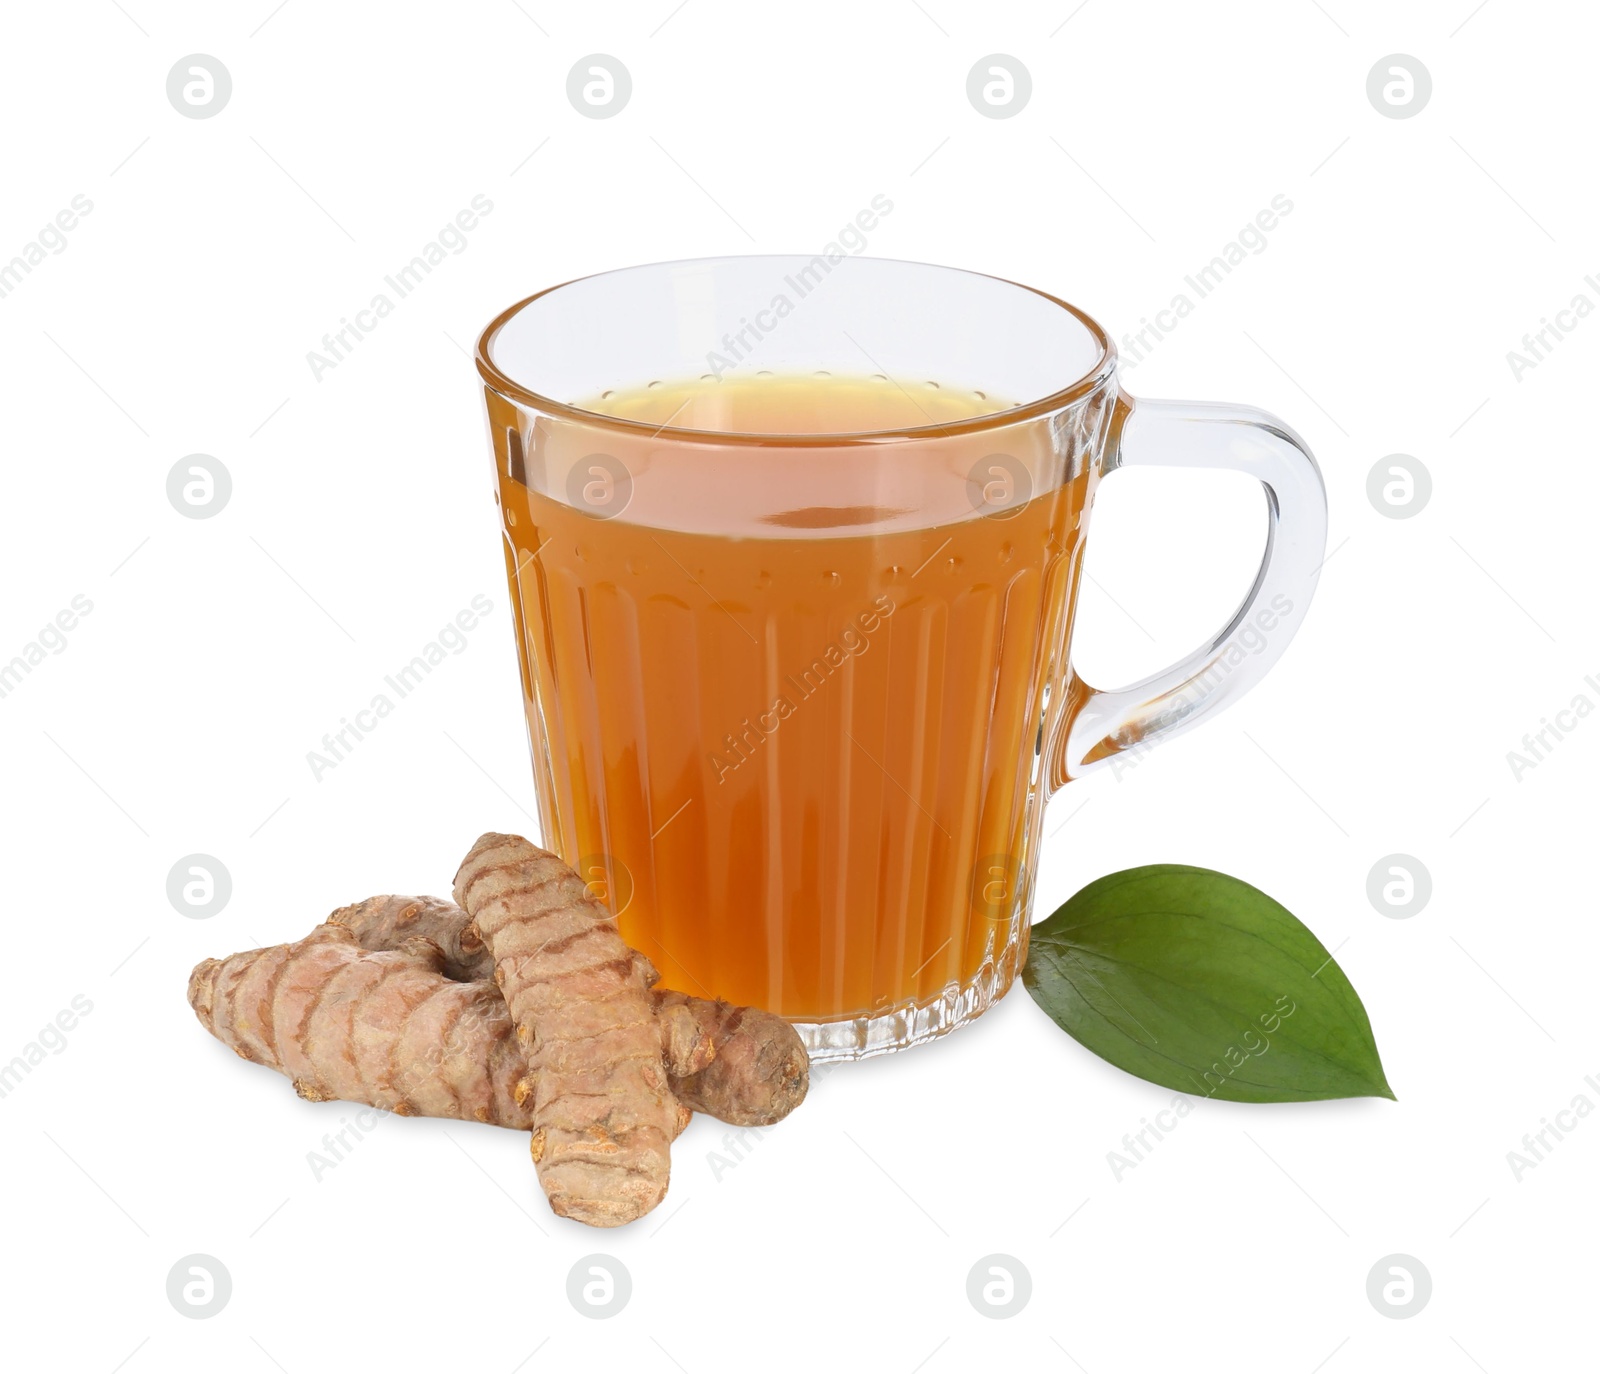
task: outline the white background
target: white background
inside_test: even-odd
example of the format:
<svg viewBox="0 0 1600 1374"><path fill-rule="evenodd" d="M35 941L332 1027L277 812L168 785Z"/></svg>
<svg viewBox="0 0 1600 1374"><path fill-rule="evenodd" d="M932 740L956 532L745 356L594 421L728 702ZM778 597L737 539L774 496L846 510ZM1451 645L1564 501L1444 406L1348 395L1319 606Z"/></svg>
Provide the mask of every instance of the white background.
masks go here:
<svg viewBox="0 0 1600 1374"><path fill-rule="evenodd" d="M1578 4L1004 3L613 4L233 5L94 2L7 10L0 261L81 193L94 209L0 305L4 473L0 661L82 594L94 609L0 706L7 923L0 1061L82 995L94 1009L3 1101L5 1363L89 1371L387 1368L719 1370L746 1368L1375 1371L1570 1368L1591 1349L1598 1120L1588 1118L1518 1182L1505 1156L1600 1074L1590 853L1600 721L1591 717L1518 782L1505 756L1600 671L1592 608L1595 318L1517 381L1505 355L1600 273L1592 143L1600 21ZM1020 989L976 1026L934 1046L824 1075L804 1108L716 1175L725 1127L701 1117L680 1140L667 1203L626 1232L592 1232L548 1215L520 1136L478 1125L387 1119L319 1181L306 1159L350 1109L299 1102L282 1078L236 1061L197 1027L183 985L198 958L298 937L335 906L376 891L442 891L479 831L532 829L534 807L476 378L465 352L492 313L541 286L614 265L725 252L817 250L878 193L894 201L869 251L991 271L1071 298L1120 335L1161 306L1280 192L1294 212L1128 379L1135 393L1252 401L1288 418L1320 457L1331 503L1330 559L1298 642L1244 705L1137 765L1075 784L1050 805L1038 915L1099 874L1146 861L1193 862L1240 875L1279 897L1321 936L1363 995L1398 1100L1258 1107L1205 1103L1119 1181L1106 1156L1173 1096L1101 1063L1058 1032ZM1176 659L1223 619L1248 581L1262 539L1259 497L1233 480L1153 471L1108 481L1096 515L1077 657L1090 679L1112 686ZM315 782L305 754L480 592L495 613L337 769ZM480 192L495 207L455 255L320 382L305 355ZM593 51L622 59L635 90L617 118L581 119L564 95L568 68ZM1014 119L981 119L965 98L967 70L995 51L1027 64L1034 95ZM1381 118L1365 96L1368 69L1396 51L1427 64L1434 95L1415 119ZM168 69L192 52L226 63L234 94L214 119L182 119L164 94ZM181 519L165 496L169 468L198 451L227 465L234 493L215 519ZM627 1264L634 1295L620 1316L589 1321L566 1298L568 1269L597 1251ZM1368 869L1400 851L1432 872L1433 900L1411 920L1385 919L1366 899ZM227 865L233 897L211 920L184 919L166 899L168 869L194 851ZM1027 1266L1033 1298L1012 1320L987 1320L966 1299L967 1271L996 1251ZM1365 495L1371 466L1396 451L1425 463L1435 491L1415 518L1384 519ZM164 1290L173 1262L198 1251L226 1265L234 1295L209 1321L179 1315ZM1423 1261L1434 1295L1409 1321L1373 1310L1367 1271L1395 1251Z"/></svg>

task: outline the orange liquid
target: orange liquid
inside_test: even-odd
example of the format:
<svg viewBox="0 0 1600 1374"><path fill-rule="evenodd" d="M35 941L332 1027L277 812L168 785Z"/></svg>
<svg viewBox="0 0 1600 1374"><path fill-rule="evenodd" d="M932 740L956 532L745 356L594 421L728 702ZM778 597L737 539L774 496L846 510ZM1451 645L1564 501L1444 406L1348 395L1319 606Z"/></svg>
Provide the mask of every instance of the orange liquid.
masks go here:
<svg viewBox="0 0 1600 1374"><path fill-rule="evenodd" d="M1043 420L969 436L938 433L884 447L698 444L541 417L528 435L496 435L508 559L545 837L619 913L624 936L657 964L668 987L768 1008L803 1022L858 1017L948 995L1014 957L1026 915L1016 896L1030 843L1047 684L1058 690L1089 475L1069 472ZM954 422L999 408L980 394L866 378L760 376L608 393L585 407L632 419L735 433L835 433ZM1005 509L982 516L973 506L973 464L999 451L1023 477ZM567 502L588 473L605 485L621 464L630 488L622 513L600 520Z"/></svg>

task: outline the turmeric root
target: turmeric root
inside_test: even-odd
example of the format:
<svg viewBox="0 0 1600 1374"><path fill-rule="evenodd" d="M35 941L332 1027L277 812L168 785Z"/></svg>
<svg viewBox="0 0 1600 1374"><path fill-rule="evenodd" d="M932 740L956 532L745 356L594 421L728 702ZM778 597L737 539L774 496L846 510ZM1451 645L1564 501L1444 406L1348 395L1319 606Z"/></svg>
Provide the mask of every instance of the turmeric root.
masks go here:
<svg viewBox="0 0 1600 1374"><path fill-rule="evenodd" d="M314 1101L343 1099L402 1114L472 1120L527 1130L532 1128L532 1107L516 1093L526 1068L503 999L489 981L455 982L442 974L449 957L431 940L413 936L392 950L365 951L349 929L327 922L299 942L201 962L190 975L189 1000L203 1026L242 1057L288 1074L301 1097Z"/></svg>
<svg viewBox="0 0 1600 1374"><path fill-rule="evenodd" d="M762 1010L691 997L678 992L655 990L656 1005L663 1022L677 1009L689 1014L698 1028L699 1037L711 1042L711 1055L703 1066L683 1054L666 1059L673 1073L672 1090L681 1103L730 1124L747 1127L768 1125L782 1119L804 1098L809 1086L809 1057L796 1031L782 1018Z"/></svg>
<svg viewBox="0 0 1600 1374"><path fill-rule="evenodd" d="M455 895L494 960L494 977L508 1005L527 1063L535 1109L532 1154L553 1211L599 1226L621 1225L653 1209L665 1194L670 1174L670 1146L683 1111L667 1082L646 974L618 932L615 918L560 859L519 837L486 833L473 847L455 878Z"/></svg>
<svg viewBox="0 0 1600 1374"><path fill-rule="evenodd" d="M406 938L423 937L438 945L443 955L443 973L451 979L466 982L488 979L492 973L492 961L465 913L451 901L429 896L380 895L335 910L325 921L348 928L363 948L374 951L396 949Z"/></svg>
<svg viewBox="0 0 1600 1374"><path fill-rule="evenodd" d="M349 1100L402 1114L469 1120L532 1131L534 1108L523 1057L500 991L489 980L453 981L448 975L473 969L459 942L469 922L460 908L438 899L385 896L341 909L301 942L204 961L190 975L189 1000L204 1028L242 1057L286 1073L306 1100ZM788 1023L769 1013L655 991L663 1063L680 1104L736 1125L769 1125L782 1118L803 1098L808 1079L806 1052ZM345 1019L329 1021L322 1002L357 997L364 1003ZM687 1037L677 1019L659 1014L664 1004L676 1004L695 1028ZM408 964L374 955L407 954ZM715 1074L707 1071L719 1055L725 1062Z"/></svg>
<svg viewBox="0 0 1600 1374"><path fill-rule="evenodd" d="M335 911L327 920L350 929L364 949L379 950L396 948L403 939L419 935L431 939L445 953L444 974L463 981L491 978L493 963L468 915L452 903L434 897L377 896ZM708 1030L686 1008L674 1004L656 1009L664 1018L663 1039L674 1072L691 1073L709 1064L715 1049ZM631 951L647 986L653 986L660 976L642 953Z"/></svg>
<svg viewBox="0 0 1600 1374"><path fill-rule="evenodd" d="M436 898L378 897L340 909L303 941L202 962L190 975L189 1000L203 1025L242 1057L279 1069L308 1100L347 1099L402 1114L468 1119L531 1131L531 1152L554 1211L592 1225L620 1225L652 1209L664 1194L671 1166L667 1147L697 1109L739 1125L768 1124L787 1114L807 1092L809 1062L795 1030L776 1015L652 989L659 976L649 960L623 943L613 917L558 858L517 837L485 835L456 875L459 906Z"/></svg>
<svg viewBox="0 0 1600 1374"><path fill-rule="evenodd" d="M786 1116L805 1096L809 1081L809 1061L802 1042L787 1020L768 1012L656 989L652 994L660 1027L663 1053L674 1095L685 1106L736 1126L770 1125ZM436 897L376 896L333 912L327 921L347 928L367 950L394 949L407 938L426 937L443 950L445 976L466 981L489 978L494 967L480 936L461 907ZM660 976L642 953L632 955L647 986L653 987Z"/></svg>

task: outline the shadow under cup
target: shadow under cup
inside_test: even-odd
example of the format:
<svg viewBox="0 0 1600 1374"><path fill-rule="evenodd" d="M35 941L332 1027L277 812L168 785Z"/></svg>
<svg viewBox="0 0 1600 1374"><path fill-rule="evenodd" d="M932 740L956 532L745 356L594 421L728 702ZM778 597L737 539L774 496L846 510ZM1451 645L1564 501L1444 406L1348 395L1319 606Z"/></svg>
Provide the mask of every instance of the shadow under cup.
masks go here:
<svg viewBox="0 0 1600 1374"><path fill-rule="evenodd" d="M1064 715L1068 641L1087 514L1115 404L1111 351L1100 329L1063 302L1005 281L951 269L864 258L749 257L642 266L577 280L528 299L496 319L479 344L544 841L581 872L673 989L771 1009L795 1021L815 1058L852 1058L916 1044L973 1018L1007 990L1023 956L1041 813L1056 772L1048 764ZM816 432L828 417L781 432L734 431L753 412L717 406L716 388L773 386L822 397L845 384L876 388L917 421L895 428ZM695 401L662 420L599 413L605 393L634 395L654 383Z"/></svg>

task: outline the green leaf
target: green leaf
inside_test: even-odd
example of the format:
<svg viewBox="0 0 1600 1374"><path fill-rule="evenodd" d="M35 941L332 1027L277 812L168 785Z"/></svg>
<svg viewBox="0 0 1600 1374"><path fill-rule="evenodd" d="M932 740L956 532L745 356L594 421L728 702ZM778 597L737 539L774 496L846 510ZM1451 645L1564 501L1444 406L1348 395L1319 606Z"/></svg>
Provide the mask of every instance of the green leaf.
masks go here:
<svg viewBox="0 0 1600 1374"><path fill-rule="evenodd" d="M1033 930L1022 980L1033 998L1064 1031L1099 1056L1131 1074L1181 1092L1244 1102L1281 1102L1365 1096L1394 1097L1385 1078L1366 1011L1346 976L1316 937L1283 906L1247 883L1212 870L1176 865L1151 865L1108 875L1086 886Z"/></svg>

